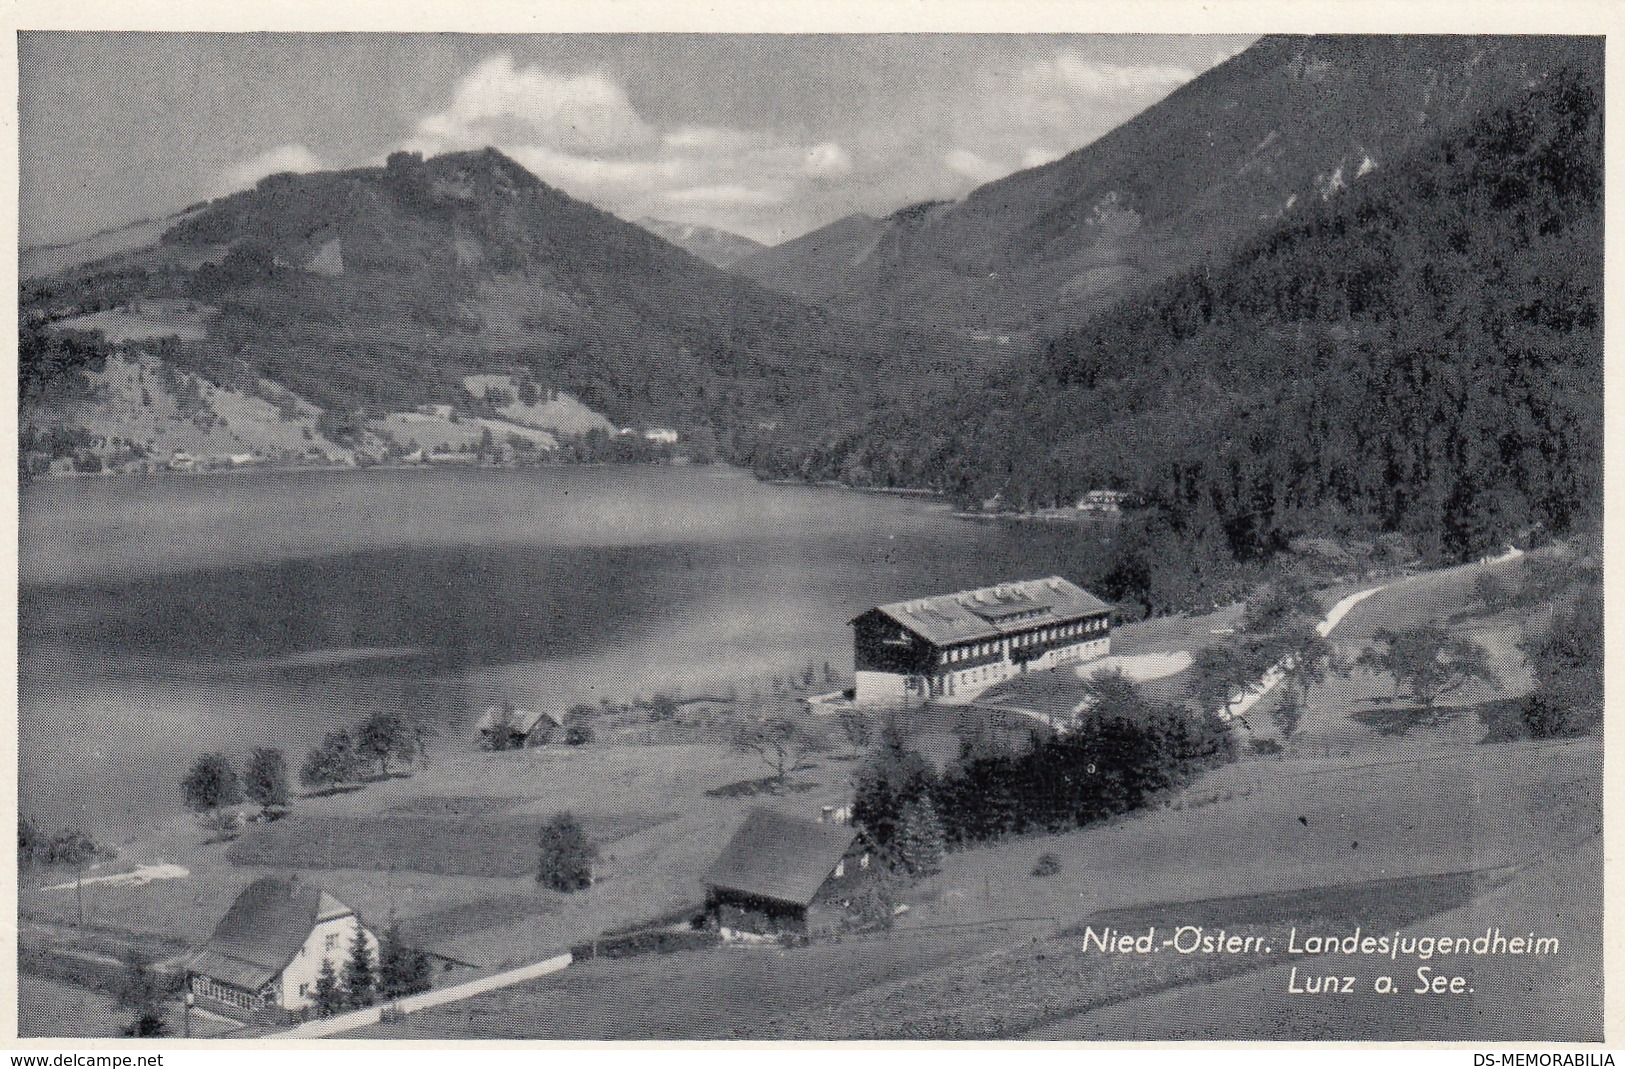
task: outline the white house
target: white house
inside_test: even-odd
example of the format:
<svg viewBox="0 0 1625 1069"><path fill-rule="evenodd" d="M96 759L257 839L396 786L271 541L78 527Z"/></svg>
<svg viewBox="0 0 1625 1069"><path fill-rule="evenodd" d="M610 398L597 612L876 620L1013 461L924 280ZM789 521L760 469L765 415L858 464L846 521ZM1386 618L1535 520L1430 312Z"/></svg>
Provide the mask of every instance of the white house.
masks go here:
<svg viewBox="0 0 1625 1069"><path fill-rule="evenodd" d="M299 1011L313 1004L317 979L324 961L331 961L335 972L341 975L358 927L363 931L375 965L379 943L374 933L364 927L354 911L318 887L293 877L261 877L243 890L218 925L208 944L187 963L187 983L197 999L239 1017L267 1009Z"/></svg>

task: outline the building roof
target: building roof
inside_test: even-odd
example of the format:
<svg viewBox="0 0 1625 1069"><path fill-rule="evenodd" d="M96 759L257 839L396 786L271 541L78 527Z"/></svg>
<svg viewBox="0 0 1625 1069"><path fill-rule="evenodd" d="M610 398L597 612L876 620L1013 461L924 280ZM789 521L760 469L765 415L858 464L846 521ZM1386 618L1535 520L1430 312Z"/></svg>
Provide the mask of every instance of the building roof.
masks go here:
<svg viewBox="0 0 1625 1069"><path fill-rule="evenodd" d="M563 716L549 709L538 712L520 708L508 708L510 727L519 734L528 735L545 719L555 727L562 727L564 722ZM477 730L484 731L493 728L498 722L504 711L502 706L493 705L487 708L477 724Z"/></svg>
<svg viewBox="0 0 1625 1069"><path fill-rule="evenodd" d="M878 611L910 631L937 645L999 637L1051 622L1066 621L1107 612L1111 606L1064 578L1054 577L1008 583L954 593L880 605L870 611Z"/></svg>
<svg viewBox="0 0 1625 1069"><path fill-rule="evenodd" d="M804 906L808 905L856 839L857 831L849 825L819 823L763 808L754 808L703 879L708 887Z"/></svg>
<svg viewBox="0 0 1625 1069"><path fill-rule="evenodd" d="M299 881L297 877L265 877L254 881L242 891L217 926L207 946L190 960L189 971L254 992L281 973L297 954L318 921L353 912L317 886Z"/></svg>

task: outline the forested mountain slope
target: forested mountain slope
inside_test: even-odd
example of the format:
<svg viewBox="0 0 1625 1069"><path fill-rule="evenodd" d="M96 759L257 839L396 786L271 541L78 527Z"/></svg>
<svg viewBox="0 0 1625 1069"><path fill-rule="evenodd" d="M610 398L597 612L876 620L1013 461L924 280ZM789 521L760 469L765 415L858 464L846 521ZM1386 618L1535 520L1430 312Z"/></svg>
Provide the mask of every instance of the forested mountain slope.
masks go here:
<svg viewBox="0 0 1625 1069"><path fill-rule="evenodd" d="M856 216L737 263L734 269L772 286L854 316L928 324L970 332L1051 334L1213 256L1224 258L1237 246L1381 174L1429 142L1503 105L1565 65L1588 62L1601 46L1577 37L1332 36L1270 37L1205 73L1098 140L1056 161L982 186L958 202L921 204L880 220Z"/></svg>
<svg viewBox="0 0 1625 1069"><path fill-rule="evenodd" d="M1472 555L1539 525L1559 531L1600 512L1603 410L1602 311L1602 50L1597 46L1509 102L1259 237L1210 269L1188 271L1012 359L973 390L938 395L928 405L885 405L863 433L776 461L815 475L940 488L970 502L1000 493L1012 504L1066 503L1091 486L1120 486L1144 493L1159 527L1240 561L1266 557L1299 532L1348 529L1400 532L1431 557Z"/></svg>

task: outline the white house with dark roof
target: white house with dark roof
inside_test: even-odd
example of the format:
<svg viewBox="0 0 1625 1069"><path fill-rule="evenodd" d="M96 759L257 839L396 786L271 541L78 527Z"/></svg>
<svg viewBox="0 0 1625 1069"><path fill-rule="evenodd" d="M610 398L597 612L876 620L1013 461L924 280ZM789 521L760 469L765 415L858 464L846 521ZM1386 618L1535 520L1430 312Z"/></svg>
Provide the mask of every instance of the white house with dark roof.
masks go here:
<svg viewBox="0 0 1625 1069"><path fill-rule="evenodd" d="M270 1009L295 1012L311 1005L323 961L331 961L335 971L341 975L358 927L362 929L376 964L379 942L354 911L317 886L302 882L296 877L261 877L243 890L217 926L208 944L187 963L187 984L197 999L239 1017Z"/></svg>
<svg viewBox="0 0 1625 1069"><path fill-rule="evenodd" d="M1110 605L1061 577L1050 577L880 605L849 621L854 630L855 700L860 704L899 704L928 700L967 701L987 688L1022 673L1093 660L1110 653Z"/></svg>

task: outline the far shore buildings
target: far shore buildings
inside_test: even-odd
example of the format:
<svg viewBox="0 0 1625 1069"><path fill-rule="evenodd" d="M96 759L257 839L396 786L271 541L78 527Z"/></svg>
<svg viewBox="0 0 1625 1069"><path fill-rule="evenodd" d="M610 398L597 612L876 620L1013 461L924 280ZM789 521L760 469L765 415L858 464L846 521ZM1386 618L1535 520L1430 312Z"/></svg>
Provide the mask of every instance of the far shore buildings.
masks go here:
<svg viewBox="0 0 1625 1069"><path fill-rule="evenodd" d="M1125 491L1105 489L1095 489L1087 492L1077 503L1076 508L1081 511L1112 514L1119 513L1129 506L1130 494Z"/></svg>
<svg viewBox="0 0 1625 1069"><path fill-rule="evenodd" d="M326 960L341 977L358 926L364 931L375 962L379 945L374 933L366 929L355 912L320 888L293 877L264 876L245 887L219 923L208 944L187 962L187 985L200 1004L239 1019L248 1019L267 1011L299 1012L313 1004L317 978Z"/></svg>
<svg viewBox="0 0 1625 1069"><path fill-rule="evenodd" d="M1110 606L1062 577L1049 577L876 606L849 622L854 631L855 702L859 704L903 704L928 700L968 700L991 686L1022 673L1093 660L1110 653Z"/></svg>

